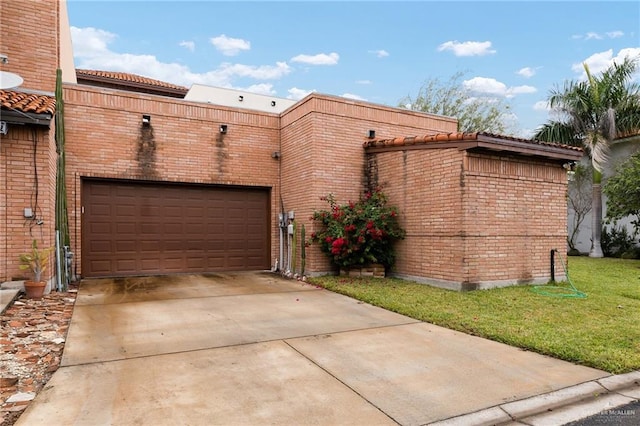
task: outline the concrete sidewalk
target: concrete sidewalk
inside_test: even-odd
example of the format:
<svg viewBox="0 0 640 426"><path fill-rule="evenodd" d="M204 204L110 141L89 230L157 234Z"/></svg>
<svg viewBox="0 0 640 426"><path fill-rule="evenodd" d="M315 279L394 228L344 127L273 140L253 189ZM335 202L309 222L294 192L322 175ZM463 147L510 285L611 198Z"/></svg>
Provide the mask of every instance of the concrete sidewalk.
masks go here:
<svg viewBox="0 0 640 426"><path fill-rule="evenodd" d="M20 418L17 425L105 425L316 424L321 425L398 424L405 425L442 424L503 424L558 425L640 398L640 374L616 376L425 323L295 281L291 281L266 273L229 274L84 281L80 287L61 367Z"/></svg>

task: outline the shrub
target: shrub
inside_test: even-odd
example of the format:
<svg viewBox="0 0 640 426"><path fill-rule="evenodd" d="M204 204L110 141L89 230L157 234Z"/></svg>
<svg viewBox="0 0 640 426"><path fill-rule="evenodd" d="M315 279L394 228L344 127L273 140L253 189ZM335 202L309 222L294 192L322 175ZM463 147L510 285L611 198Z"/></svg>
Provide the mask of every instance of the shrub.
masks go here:
<svg viewBox="0 0 640 426"><path fill-rule="evenodd" d="M358 202L351 202L339 206L332 194L321 198L329 204L329 209L314 211L312 218L319 226L319 230L311 234L310 242L319 244L320 248L331 260L334 265L342 268L377 263L384 265L385 269L390 269L395 261L393 242L405 237L405 232L401 227L398 220L398 211L396 207L387 205L387 196L379 189L373 192L368 192L361 196Z"/></svg>
<svg viewBox="0 0 640 426"><path fill-rule="evenodd" d="M630 235L625 226L619 227L615 226L608 229L607 227L603 227L601 238L601 245L603 253L606 257L614 257L637 258L640 253L640 248L636 246L634 235Z"/></svg>

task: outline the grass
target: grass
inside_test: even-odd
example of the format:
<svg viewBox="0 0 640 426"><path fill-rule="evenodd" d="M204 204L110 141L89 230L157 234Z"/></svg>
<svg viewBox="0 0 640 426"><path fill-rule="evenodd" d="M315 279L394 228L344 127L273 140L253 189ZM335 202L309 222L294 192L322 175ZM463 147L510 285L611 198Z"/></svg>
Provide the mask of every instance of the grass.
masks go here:
<svg viewBox="0 0 640 426"><path fill-rule="evenodd" d="M640 369L640 261L605 258L569 257L569 277L577 289L587 294L586 298L549 297L532 292L532 286L522 286L465 292L450 291L399 279L351 278L328 276L313 278L313 283L322 287L413 318L470 334L479 336L561 359L618 374Z"/></svg>

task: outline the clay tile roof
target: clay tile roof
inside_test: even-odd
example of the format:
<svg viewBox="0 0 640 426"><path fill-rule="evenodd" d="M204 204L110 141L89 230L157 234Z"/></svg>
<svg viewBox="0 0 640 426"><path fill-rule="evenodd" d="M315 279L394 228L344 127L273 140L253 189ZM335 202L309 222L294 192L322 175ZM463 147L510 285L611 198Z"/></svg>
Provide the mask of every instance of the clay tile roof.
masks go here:
<svg viewBox="0 0 640 426"><path fill-rule="evenodd" d="M461 149L481 148L526 153L537 155L560 157L578 157L582 155L582 148L555 143L514 137L483 132L464 133L459 131L450 133L439 133L419 136L371 139L364 142L363 147L367 149L372 149L376 151L394 149L417 149L421 146L425 148L454 147Z"/></svg>
<svg viewBox="0 0 640 426"><path fill-rule="evenodd" d="M119 72L80 69L76 69L76 76L80 83L83 81L93 83L110 83L114 85L119 85L123 87L129 87L146 88L160 92L176 94L184 96L188 92L188 88L170 83L134 74Z"/></svg>
<svg viewBox="0 0 640 426"><path fill-rule="evenodd" d="M56 103L55 97L46 95L26 93L22 92L5 90L0 90L0 106L3 108L15 110L25 113L45 114L49 114L53 115L55 113Z"/></svg>

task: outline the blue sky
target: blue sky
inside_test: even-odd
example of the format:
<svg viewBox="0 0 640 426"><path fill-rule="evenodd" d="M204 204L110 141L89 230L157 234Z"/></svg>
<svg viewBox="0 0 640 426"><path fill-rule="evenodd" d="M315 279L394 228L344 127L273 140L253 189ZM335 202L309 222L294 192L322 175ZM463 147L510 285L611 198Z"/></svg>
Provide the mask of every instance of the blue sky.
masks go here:
<svg viewBox="0 0 640 426"><path fill-rule="evenodd" d="M382 2L350 1L247 2L243 1L109 1L67 0L76 68L129 72L189 87L193 83L245 90L284 98L299 99L312 91L395 106L407 95L415 96L427 79L437 78L446 81L457 72L463 72L462 83L478 96L502 99L510 105L513 115L510 119L516 135L527 137L548 118L546 100L549 90L568 81L583 78L582 62L587 62L592 72L602 71L615 60L628 55L640 57L640 2L514 1L436 2L432 1Z"/></svg>

